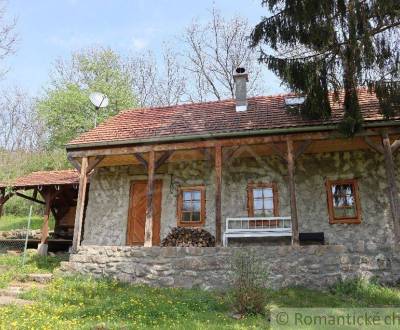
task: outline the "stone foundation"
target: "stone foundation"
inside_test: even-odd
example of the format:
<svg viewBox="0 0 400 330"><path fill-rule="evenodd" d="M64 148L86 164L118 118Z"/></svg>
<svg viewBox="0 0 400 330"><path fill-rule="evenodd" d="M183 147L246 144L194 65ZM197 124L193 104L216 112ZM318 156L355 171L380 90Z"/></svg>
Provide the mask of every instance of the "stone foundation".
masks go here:
<svg viewBox="0 0 400 330"><path fill-rule="evenodd" d="M359 277L370 278L375 277L380 281L386 283L396 283L400 277L400 251L390 249L377 251L367 247L359 252L351 251L342 245L316 245L295 247L289 246L275 246L251 248L232 247L198 248L154 247L150 248L119 246L82 246L77 254L71 255L69 262L62 263L61 270L67 274L76 273L98 277L107 277L130 283L166 287L182 287L189 288L198 287L204 289L223 289L229 286L230 263L235 253L246 251L258 255L260 262L267 264L269 271L269 281L266 285L275 288L290 286L303 286L311 288L324 288L340 280Z"/></svg>

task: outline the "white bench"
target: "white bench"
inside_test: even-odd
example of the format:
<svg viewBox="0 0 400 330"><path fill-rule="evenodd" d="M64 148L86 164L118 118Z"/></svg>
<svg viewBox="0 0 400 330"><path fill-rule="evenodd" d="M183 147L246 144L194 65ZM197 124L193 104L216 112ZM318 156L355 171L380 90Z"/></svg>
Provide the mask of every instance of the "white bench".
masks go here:
<svg viewBox="0 0 400 330"><path fill-rule="evenodd" d="M241 218L226 218L226 228L223 237L223 245L227 247L229 238L241 238L264 237L288 237L292 236L291 221L291 217L245 217Z"/></svg>

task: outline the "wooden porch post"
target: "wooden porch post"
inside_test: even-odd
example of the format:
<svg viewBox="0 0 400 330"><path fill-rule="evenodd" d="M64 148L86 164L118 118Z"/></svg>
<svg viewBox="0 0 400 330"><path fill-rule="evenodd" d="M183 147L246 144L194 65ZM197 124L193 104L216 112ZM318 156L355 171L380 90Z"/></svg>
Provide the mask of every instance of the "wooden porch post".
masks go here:
<svg viewBox="0 0 400 330"><path fill-rule="evenodd" d="M397 184L396 182L395 163L394 164L392 149L389 136L386 130L382 133L383 155L384 153L385 164L387 176L389 193L389 197L394 226L395 237L398 243L400 240L400 203Z"/></svg>
<svg viewBox="0 0 400 330"><path fill-rule="evenodd" d="M221 244L221 219L222 215L221 202L222 180L222 149L221 145L216 145L215 148L215 212L216 230L215 229L216 236L216 244L219 245Z"/></svg>
<svg viewBox="0 0 400 330"><path fill-rule="evenodd" d="M86 195L88 176L87 172L88 164L88 158L83 156L81 167L79 187L77 204L76 209L74 232L72 250L73 253L76 253L80 244L81 235L82 229L82 225L84 214Z"/></svg>
<svg viewBox="0 0 400 330"><path fill-rule="evenodd" d="M292 245L299 245L299 232L298 225L297 206L296 202L295 183L294 177L295 171L295 162L293 142L292 140L287 140L287 153L288 175L289 184L290 204L291 213L292 231Z"/></svg>
<svg viewBox="0 0 400 330"><path fill-rule="evenodd" d="M44 196L45 200L45 206L44 217L41 232L41 244L47 244L49 229L49 219L51 210L51 206L54 198L54 192L50 190L45 192Z"/></svg>
<svg viewBox="0 0 400 330"><path fill-rule="evenodd" d="M1 188L0 191L0 218L2 217L3 211L3 206L5 203L5 188Z"/></svg>
<svg viewBox="0 0 400 330"><path fill-rule="evenodd" d="M145 230L144 247L152 247L153 229L153 199L154 185L155 163L155 153L152 149L149 153L149 157L147 165L148 174L147 191L146 219L145 224Z"/></svg>

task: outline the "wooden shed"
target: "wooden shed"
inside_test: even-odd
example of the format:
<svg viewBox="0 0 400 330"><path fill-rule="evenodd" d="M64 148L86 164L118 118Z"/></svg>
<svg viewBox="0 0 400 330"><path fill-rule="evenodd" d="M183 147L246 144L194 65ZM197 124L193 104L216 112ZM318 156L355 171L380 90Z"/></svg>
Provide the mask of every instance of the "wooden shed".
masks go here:
<svg viewBox="0 0 400 330"><path fill-rule="evenodd" d="M18 178L8 183L0 183L0 218L2 213L2 209L4 205L11 197L15 196L26 199L30 201L44 205L44 212L43 223L41 233L41 239L36 242L38 244L46 245L46 251L48 242L64 242L64 245L71 243L74 230L74 223L78 191L79 179L79 173L75 170L61 170L59 171L45 171L35 172ZM55 221L54 236L49 239L49 222L50 212L53 214ZM28 190L33 193L27 194Z"/></svg>

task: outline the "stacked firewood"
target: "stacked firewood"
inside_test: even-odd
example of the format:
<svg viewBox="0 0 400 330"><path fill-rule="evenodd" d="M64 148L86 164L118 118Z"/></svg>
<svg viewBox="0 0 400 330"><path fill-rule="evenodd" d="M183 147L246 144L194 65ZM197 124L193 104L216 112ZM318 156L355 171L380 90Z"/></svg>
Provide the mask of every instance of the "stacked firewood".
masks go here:
<svg viewBox="0 0 400 330"><path fill-rule="evenodd" d="M174 227L171 231L163 240L161 243L162 246L187 247L210 247L215 246L215 237L205 230L201 228L179 227Z"/></svg>

